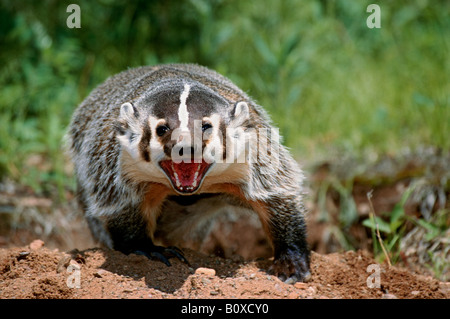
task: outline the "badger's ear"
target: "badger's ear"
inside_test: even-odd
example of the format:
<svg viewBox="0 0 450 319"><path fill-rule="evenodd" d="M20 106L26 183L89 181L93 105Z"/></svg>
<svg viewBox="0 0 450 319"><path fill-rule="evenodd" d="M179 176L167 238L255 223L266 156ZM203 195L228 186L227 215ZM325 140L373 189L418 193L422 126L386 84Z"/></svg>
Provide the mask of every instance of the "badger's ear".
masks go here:
<svg viewBox="0 0 450 319"><path fill-rule="evenodd" d="M243 101L239 101L241 102L237 102L234 108L233 112L233 116L232 125L235 127L242 125L246 120L248 120L250 116L249 111L249 107L247 103Z"/></svg>
<svg viewBox="0 0 450 319"><path fill-rule="evenodd" d="M121 105L120 112L120 118L121 120L125 120L127 122L134 122L135 120L138 116L138 112L137 110L131 103L127 102Z"/></svg>
<svg viewBox="0 0 450 319"><path fill-rule="evenodd" d="M137 126L137 120L139 116L137 109L130 102L126 102L121 105L120 109L120 113L118 118L115 124L116 131L121 135L125 135L127 131L131 128L132 130L136 130Z"/></svg>

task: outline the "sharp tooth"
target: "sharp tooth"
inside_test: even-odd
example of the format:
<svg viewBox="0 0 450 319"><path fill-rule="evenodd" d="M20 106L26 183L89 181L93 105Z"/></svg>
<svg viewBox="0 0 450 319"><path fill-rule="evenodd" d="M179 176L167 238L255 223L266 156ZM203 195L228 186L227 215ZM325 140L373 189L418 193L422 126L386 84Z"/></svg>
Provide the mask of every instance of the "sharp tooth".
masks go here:
<svg viewBox="0 0 450 319"><path fill-rule="evenodd" d="M197 186L197 182L198 172L195 172L194 176L194 180L192 186L195 187Z"/></svg>
<svg viewBox="0 0 450 319"><path fill-rule="evenodd" d="M174 174L176 182L176 186L179 187L181 186L181 184L179 180L178 175L175 171Z"/></svg>
<svg viewBox="0 0 450 319"><path fill-rule="evenodd" d="M173 164L173 160L171 163L172 171L173 171L176 182L176 186L179 187L181 186L181 184L179 180L178 175L175 171L174 165Z"/></svg>
<svg viewBox="0 0 450 319"><path fill-rule="evenodd" d="M194 181L192 185L194 187L198 186L197 185L197 180L201 166L201 165L200 163L197 167L196 171L194 175Z"/></svg>

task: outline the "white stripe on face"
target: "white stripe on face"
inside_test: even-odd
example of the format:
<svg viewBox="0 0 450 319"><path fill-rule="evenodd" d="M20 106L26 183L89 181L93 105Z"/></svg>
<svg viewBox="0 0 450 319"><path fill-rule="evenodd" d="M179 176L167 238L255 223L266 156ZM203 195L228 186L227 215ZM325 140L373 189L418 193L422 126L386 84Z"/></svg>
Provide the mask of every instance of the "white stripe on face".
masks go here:
<svg viewBox="0 0 450 319"><path fill-rule="evenodd" d="M184 84L184 89L180 97L180 104L178 112L178 115L180 123L180 128L182 132L187 131L189 131L187 125L188 127L189 112L188 114L187 108L186 101L189 95L190 87L188 84Z"/></svg>

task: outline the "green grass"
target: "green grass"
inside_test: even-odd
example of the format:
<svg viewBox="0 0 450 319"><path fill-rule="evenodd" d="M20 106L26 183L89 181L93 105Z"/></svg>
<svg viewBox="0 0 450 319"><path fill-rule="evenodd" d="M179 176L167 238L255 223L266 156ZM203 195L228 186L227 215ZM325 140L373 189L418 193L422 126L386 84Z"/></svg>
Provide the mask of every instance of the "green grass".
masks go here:
<svg viewBox="0 0 450 319"><path fill-rule="evenodd" d="M61 140L74 109L91 90L109 76L127 68L141 65L171 62L194 62L206 65L230 77L269 111L295 156L311 160L327 158L336 150L356 156L369 152L378 154L395 153L402 149L428 145L450 151L450 82L449 39L450 23L450 4L444 0L431 3L420 1L381 1L382 29L370 29L365 26L369 1L265 1L261 2L188 0L179 2L155 1L105 1L81 1L82 29L69 29L65 26L67 1L50 1L42 3L2 1L0 6L1 62L0 78L0 177L9 177L42 192L52 192L72 184L66 177L65 162L61 149ZM36 164L36 154L42 161Z"/></svg>
<svg viewBox="0 0 450 319"><path fill-rule="evenodd" d="M399 260L401 251L400 248L400 242L405 234L407 223L409 219L405 213L404 206L409 197L414 190L414 186L410 186L403 194L401 199L394 207L391 212L385 212L384 214L388 221L386 221L382 218L378 216L375 216L375 212L371 210L370 218L364 220L361 224L371 229L373 249L374 254L376 259L382 262L386 259L389 259L389 264L393 263L394 264ZM368 200L371 201L370 196L372 195L368 194ZM381 234L385 235L384 239L381 238ZM374 209L372 205L370 209Z"/></svg>

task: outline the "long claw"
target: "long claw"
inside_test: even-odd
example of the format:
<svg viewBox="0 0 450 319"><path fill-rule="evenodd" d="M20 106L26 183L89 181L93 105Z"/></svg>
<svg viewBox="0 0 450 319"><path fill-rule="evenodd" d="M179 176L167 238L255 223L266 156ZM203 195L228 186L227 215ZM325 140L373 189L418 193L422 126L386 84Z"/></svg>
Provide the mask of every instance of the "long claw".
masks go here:
<svg viewBox="0 0 450 319"><path fill-rule="evenodd" d="M183 252L178 248L174 246L168 247L166 248L158 246L153 246L152 249L138 250L134 251L134 253L139 255L143 255L152 260L156 259L162 262L168 266L172 266L168 259L173 256L174 256L183 262L190 266L190 264L187 259L183 256Z"/></svg>
<svg viewBox="0 0 450 319"><path fill-rule="evenodd" d="M166 248L166 250L173 254L176 257L181 261L185 263L190 266L190 264L188 260L184 257L183 253L179 248L174 246L169 246L171 247Z"/></svg>
<svg viewBox="0 0 450 319"><path fill-rule="evenodd" d="M150 255L154 258L158 259L159 260L165 264L166 264L166 266L170 267L171 265L171 264L167 258L161 253L157 252L151 252Z"/></svg>
<svg viewBox="0 0 450 319"><path fill-rule="evenodd" d="M132 252L138 255L142 255L146 257L151 260L156 259L162 262L168 266L171 266L170 262L168 260L164 255L160 253L155 251L151 252L148 253L148 252L140 250L135 250L137 251Z"/></svg>

